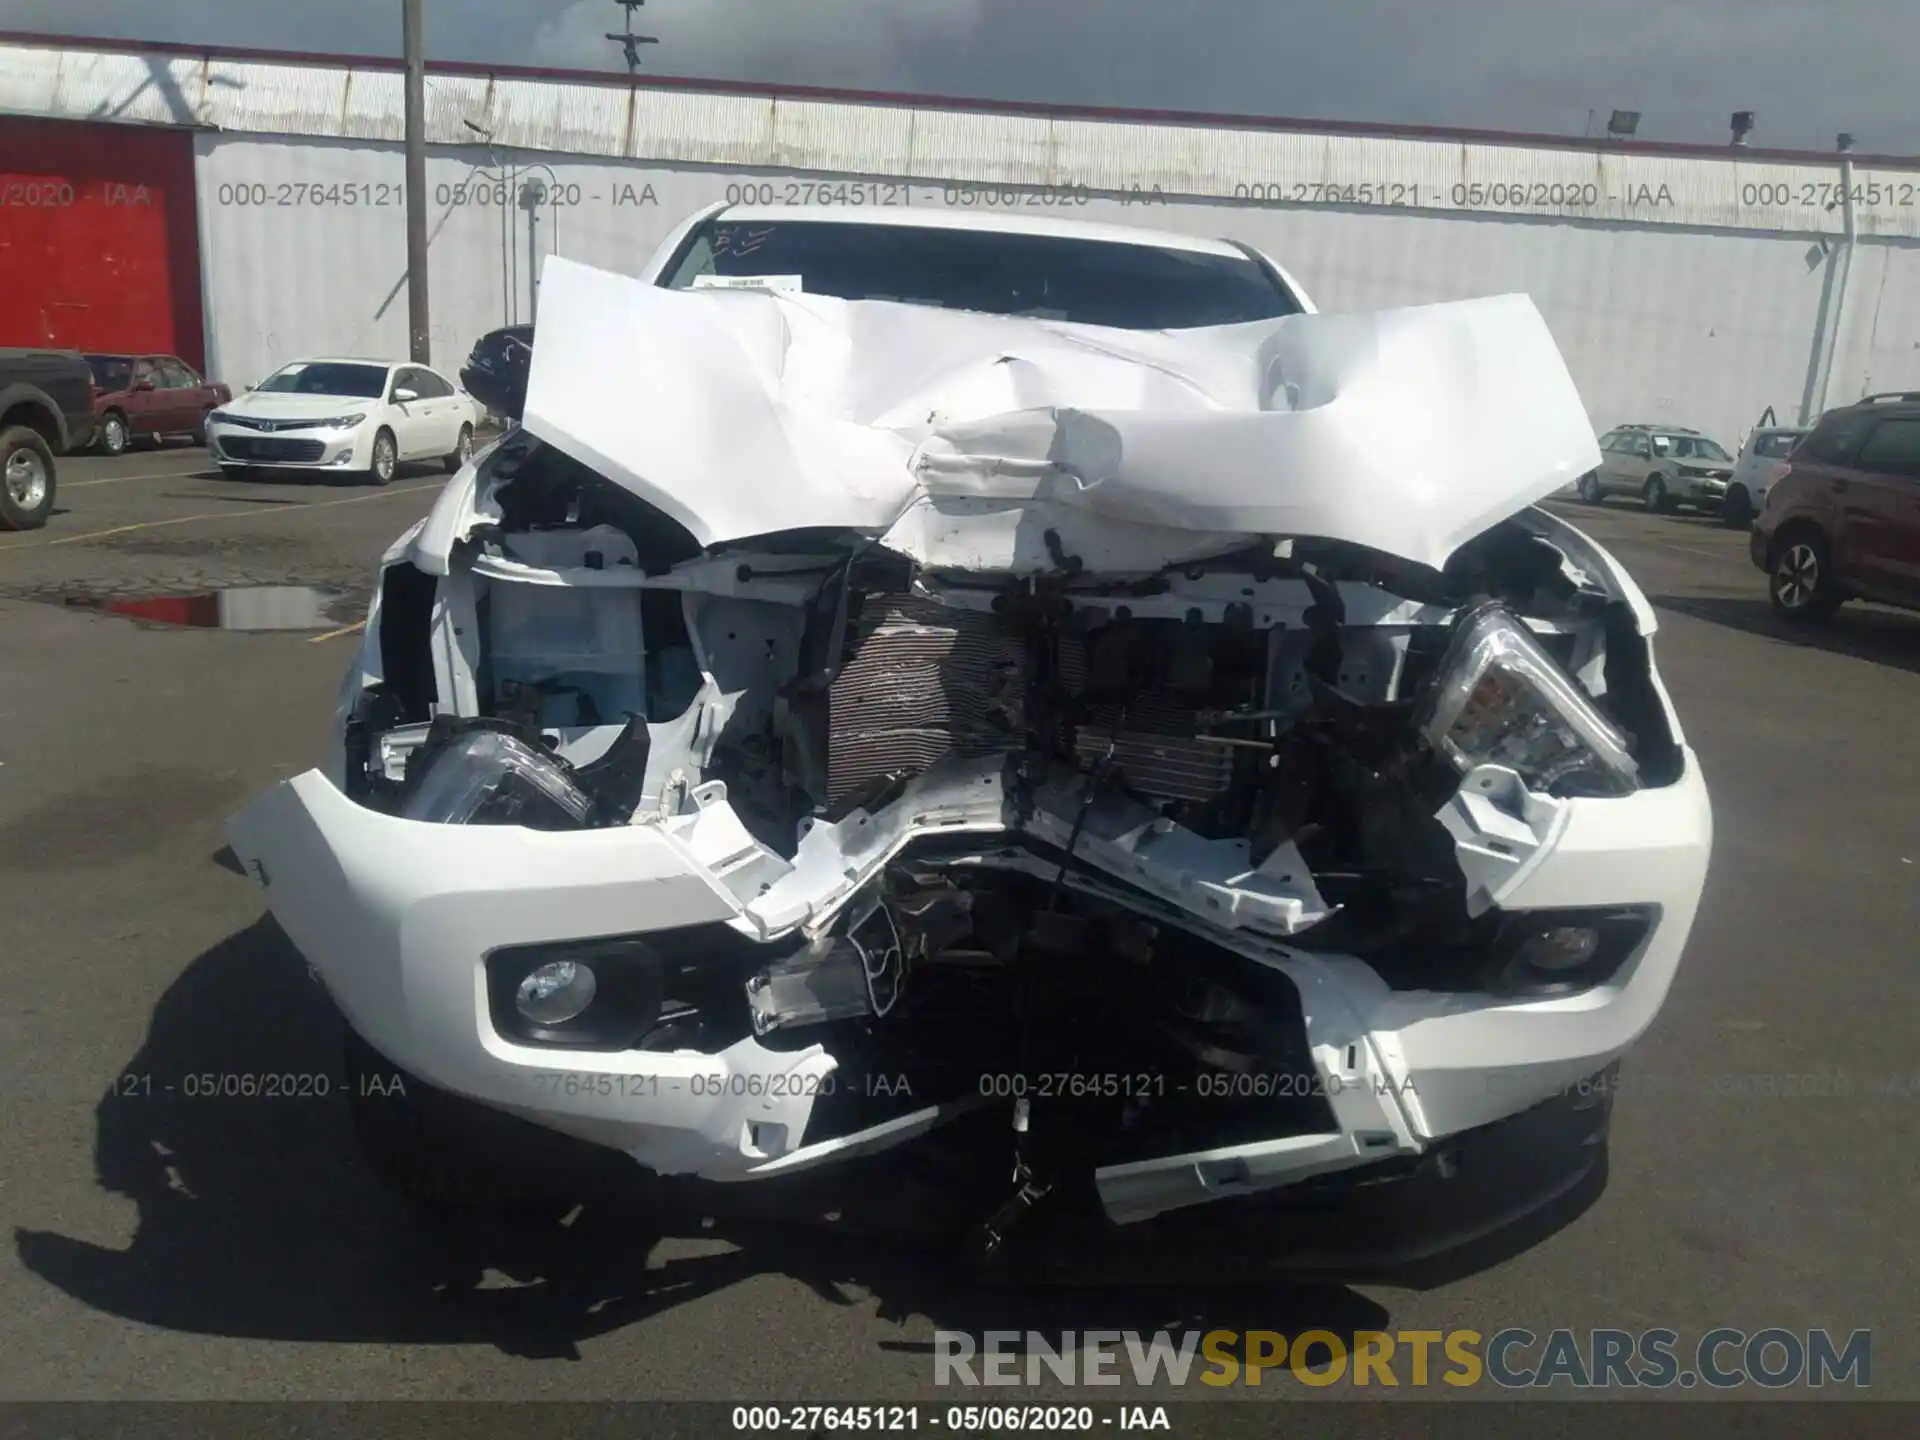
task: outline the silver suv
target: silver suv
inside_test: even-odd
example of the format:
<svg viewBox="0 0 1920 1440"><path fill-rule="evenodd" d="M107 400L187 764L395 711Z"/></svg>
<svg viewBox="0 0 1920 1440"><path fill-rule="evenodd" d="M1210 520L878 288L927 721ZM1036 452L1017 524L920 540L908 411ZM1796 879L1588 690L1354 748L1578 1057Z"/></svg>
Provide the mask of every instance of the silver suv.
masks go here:
<svg viewBox="0 0 1920 1440"><path fill-rule="evenodd" d="M1581 499L1595 505L1611 494L1638 496L1649 511L1666 512L1687 506L1704 512L1720 509L1735 461L1724 448L1700 432L1682 427L1629 424L1614 428L1599 438L1602 465L1579 478L1576 488Z"/></svg>

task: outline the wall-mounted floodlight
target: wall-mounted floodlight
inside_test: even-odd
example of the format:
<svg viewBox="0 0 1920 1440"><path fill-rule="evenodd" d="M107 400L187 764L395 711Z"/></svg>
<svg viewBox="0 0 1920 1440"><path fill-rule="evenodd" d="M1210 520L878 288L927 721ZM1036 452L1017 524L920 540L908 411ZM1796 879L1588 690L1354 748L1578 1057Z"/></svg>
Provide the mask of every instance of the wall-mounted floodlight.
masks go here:
<svg viewBox="0 0 1920 1440"><path fill-rule="evenodd" d="M1747 137L1755 126L1755 113L1751 111L1738 111L1732 113L1731 120L1732 135L1731 144L1735 146L1746 146Z"/></svg>
<svg viewBox="0 0 1920 1440"><path fill-rule="evenodd" d="M1855 147L1855 137L1851 133L1841 132L1836 139L1836 149L1843 154L1851 153Z"/></svg>
<svg viewBox="0 0 1920 1440"><path fill-rule="evenodd" d="M1631 137L1636 133L1641 114L1637 111L1615 110L1611 113L1606 132L1611 136L1619 138Z"/></svg>

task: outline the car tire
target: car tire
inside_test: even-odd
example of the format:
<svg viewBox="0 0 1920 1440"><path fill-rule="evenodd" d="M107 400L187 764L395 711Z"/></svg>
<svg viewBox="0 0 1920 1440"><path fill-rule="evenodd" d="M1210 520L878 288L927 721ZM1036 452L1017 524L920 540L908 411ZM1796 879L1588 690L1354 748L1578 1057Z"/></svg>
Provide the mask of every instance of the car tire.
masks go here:
<svg viewBox="0 0 1920 1440"><path fill-rule="evenodd" d="M1745 486L1736 486L1729 489L1721 504L1720 517L1722 524L1728 528L1743 529L1750 527L1755 515L1755 508L1751 497Z"/></svg>
<svg viewBox="0 0 1920 1440"><path fill-rule="evenodd" d="M1580 477L1577 483L1577 493L1582 502L1589 505L1599 505L1603 498L1596 473L1590 471Z"/></svg>
<svg viewBox="0 0 1920 1440"><path fill-rule="evenodd" d="M0 431L0 530L32 530L44 527L52 511L56 484L56 471L52 449L40 434L27 426L12 426Z"/></svg>
<svg viewBox="0 0 1920 1440"><path fill-rule="evenodd" d="M454 451L444 458L443 463L448 472L457 474L471 458L473 450L473 426L463 424Z"/></svg>
<svg viewBox="0 0 1920 1440"><path fill-rule="evenodd" d="M375 433L370 465L366 473L372 483L382 486L390 485L398 470L397 443L391 431L383 427Z"/></svg>
<svg viewBox="0 0 1920 1440"><path fill-rule="evenodd" d="M1648 477L1643 490L1643 500L1648 513L1670 513L1674 506L1664 478L1657 474Z"/></svg>
<svg viewBox="0 0 1920 1440"><path fill-rule="evenodd" d="M110 411L102 417L96 442L96 449L103 455L111 457L122 455L130 446L130 433L124 415L116 411Z"/></svg>
<svg viewBox="0 0 1920 1440"><path fill-rule="evenodd" d="M1831 561L1831 551L1822 533L1808 526L1790 530L1778 539L1769 566L1769 596L1776 614L1793 621L1821 621L1831 616L1844 601Z"/></svg>

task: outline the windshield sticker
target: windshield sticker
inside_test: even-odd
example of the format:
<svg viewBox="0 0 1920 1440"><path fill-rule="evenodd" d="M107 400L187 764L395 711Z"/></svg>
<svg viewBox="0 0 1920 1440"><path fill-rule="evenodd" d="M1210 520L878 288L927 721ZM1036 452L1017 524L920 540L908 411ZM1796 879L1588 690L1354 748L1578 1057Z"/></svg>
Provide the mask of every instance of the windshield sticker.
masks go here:
<svg viewBox="0 0 1920 1440"><path fill-rule="evenodd" d="M692 278L691 289L757 289L792 294L804 293L804 276L797 275L724 276L719 275L700 275Z"/></svg>

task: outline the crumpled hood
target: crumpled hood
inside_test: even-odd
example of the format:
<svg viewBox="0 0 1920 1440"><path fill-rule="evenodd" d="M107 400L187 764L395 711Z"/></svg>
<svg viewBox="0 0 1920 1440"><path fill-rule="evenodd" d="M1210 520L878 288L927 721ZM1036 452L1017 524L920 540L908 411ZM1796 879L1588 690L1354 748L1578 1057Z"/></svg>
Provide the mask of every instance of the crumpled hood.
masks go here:
<svg viewBox="0 0 1920 1440"><path fill-rule="evenodd" d="M1346 540L1438 568L1466 540L1595 467L1600 459L1585 409L1539 311L1521 294L1360 314L1298 315L1234 326L1151 333L761 290L674 291L551 256L543 267L541 329L528 387L524 427L682 522L703 546L799 528L854 528L929 565L1016 570L1051 568L1062 550L1095 570L1151 569L1268 535Z"/></svg>

